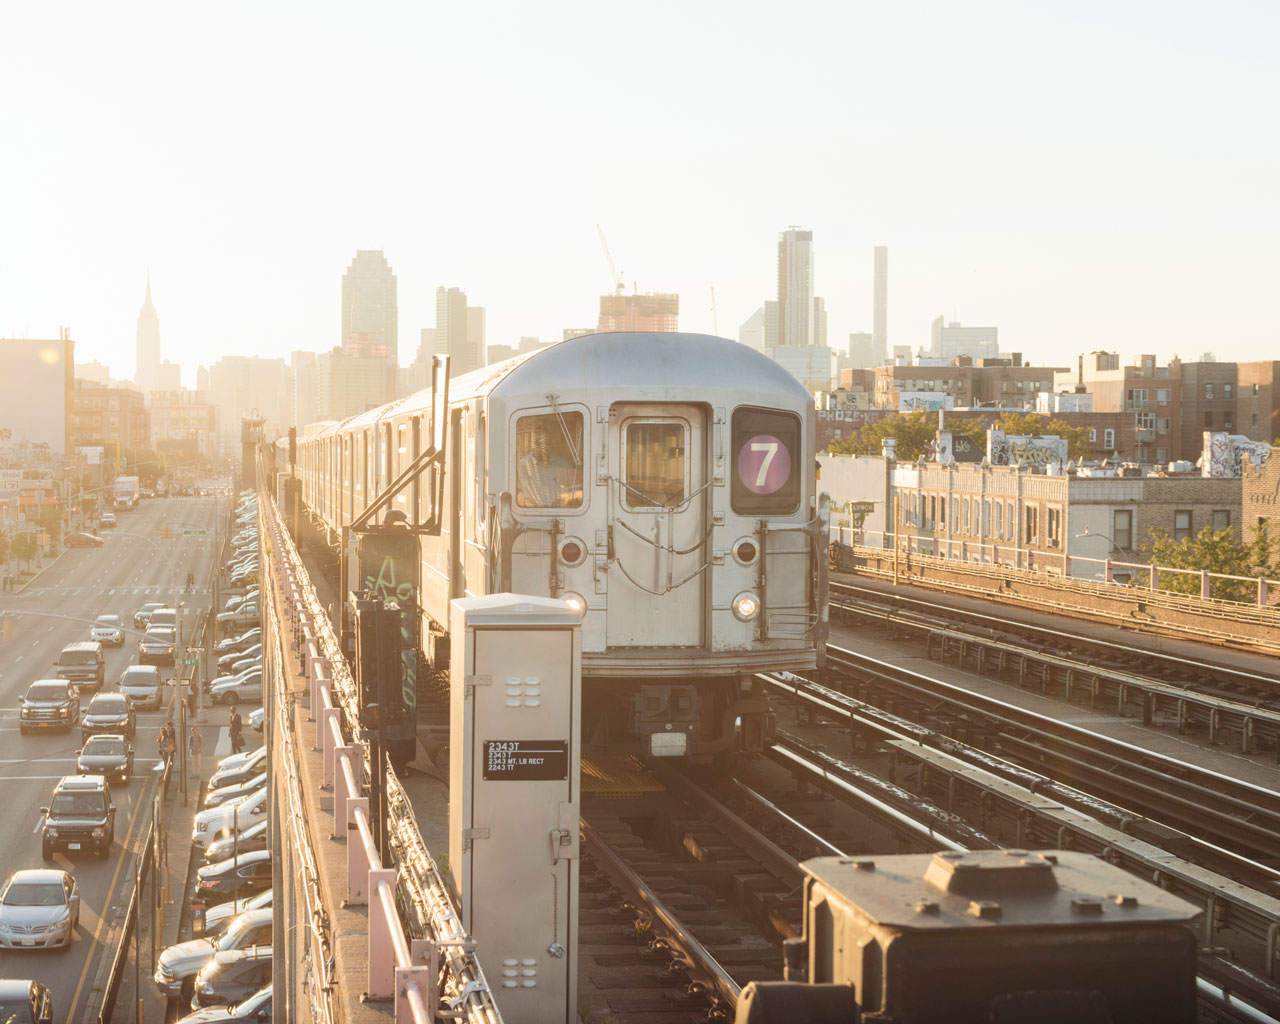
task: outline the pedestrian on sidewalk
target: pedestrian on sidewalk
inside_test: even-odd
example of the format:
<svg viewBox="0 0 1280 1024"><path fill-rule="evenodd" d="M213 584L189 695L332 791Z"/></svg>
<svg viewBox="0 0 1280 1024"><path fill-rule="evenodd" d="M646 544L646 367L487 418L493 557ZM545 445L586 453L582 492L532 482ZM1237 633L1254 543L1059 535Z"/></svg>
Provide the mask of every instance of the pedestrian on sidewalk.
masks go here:
<svg viewBox="0 0 1280 1024"><path fill-rule="evenodd" d="M238 753L243 749L242 724L241 717L237 709L233 707L230 714L229 723L229 736L233 753Z"/></svg>
<svg viewBox="0 0 1280 1024"><path fill-rule="evenodd" d="M190 727L188 739L188 751L192 760L192 766L191 775L199 780L202 775L202 763L203 741L201 734L194 725Z"/></svg>

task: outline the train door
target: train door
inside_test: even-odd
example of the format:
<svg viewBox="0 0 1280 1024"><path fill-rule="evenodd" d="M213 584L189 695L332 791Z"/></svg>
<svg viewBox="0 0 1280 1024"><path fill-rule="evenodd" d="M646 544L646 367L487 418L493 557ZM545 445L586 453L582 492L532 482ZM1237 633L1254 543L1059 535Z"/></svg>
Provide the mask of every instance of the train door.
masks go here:
<svg viewBox="0 0 1280 1024"><path fill-rule="evenodd" d="M709 557L708 427L706 410L694 405L618 404L611 410L608 445L610 483L608 523L612 549L607 610L607 642L610 647L706 646L706 567Z"/></svg>

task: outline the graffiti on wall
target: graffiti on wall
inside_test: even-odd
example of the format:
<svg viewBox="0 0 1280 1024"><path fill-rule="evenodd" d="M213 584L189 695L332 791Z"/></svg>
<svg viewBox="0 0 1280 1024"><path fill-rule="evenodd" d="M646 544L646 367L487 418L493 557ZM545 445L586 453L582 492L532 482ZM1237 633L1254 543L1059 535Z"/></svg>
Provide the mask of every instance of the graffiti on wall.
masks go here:
<svg viewBox="0 0 1280 1024"><path fill-rule="evenodd" d="M1209 478L1237 478L1242 475L1243 457L1247 455L1252 466L1259 469L1265 464L1272 448L1268 443L1250 440L1242 435L1233 435L1223 431L1204 431L1201 465L1201 476Z"/></svg>
<svg viewBox="0 0 1280 1024"><path fill-rule="evenodd" d="M416 728L416 698L420 616L418 602L420 558L417 537L389 534L367 534L360 537L358 550L359 582L357 589L371 593L376 599L397 604L400 609L400 651L402 667L402 706L392 710L388 735L390 739L408 739L414 736Z"/></svg>
<svg viewBox="0 0 1280 1024"><path fill-rule="evenodd" d="M988 442L988 458L991 465L1021 465L1046 466L1052 463L1064 464L1068 457L1068 441L1056 435L1033 436L1009 435L1000 430L989 430L987 434Z"/></svg>

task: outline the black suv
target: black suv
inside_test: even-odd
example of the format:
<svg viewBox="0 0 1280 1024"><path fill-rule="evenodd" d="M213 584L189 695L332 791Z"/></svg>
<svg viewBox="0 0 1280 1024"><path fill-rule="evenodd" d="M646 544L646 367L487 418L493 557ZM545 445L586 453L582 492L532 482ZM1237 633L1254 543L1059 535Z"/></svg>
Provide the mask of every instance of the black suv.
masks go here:
<svg viewBox="0 0 1280 1024"><path fill-rule="evenodd" d="M67 645L62 651L57 661L53 663L58 678L75 682L81 687L101 687L104 679L105 663L101 644L95 641L82 641Z"/></svg>
<svg viewBox="0 0 1280 1024"><path fill-rule="evenodd" d="M69 732L80 719L80 700L74 685L64 680L46 679L33 682L24 696L20 698L20 732L24 735L34 729L57 728Z"/></svg>
<svg viewBox="0 0 1280 1024"><path fill-rule="evenodd" d="M50 806L40 808L45 816L43 826L42 856L45 861L52 861L55 850L61 849L69 851L91 850L105 858L109 856L114 840L115 809L106 780L100 776L65 776L56 784Z"/></svg>

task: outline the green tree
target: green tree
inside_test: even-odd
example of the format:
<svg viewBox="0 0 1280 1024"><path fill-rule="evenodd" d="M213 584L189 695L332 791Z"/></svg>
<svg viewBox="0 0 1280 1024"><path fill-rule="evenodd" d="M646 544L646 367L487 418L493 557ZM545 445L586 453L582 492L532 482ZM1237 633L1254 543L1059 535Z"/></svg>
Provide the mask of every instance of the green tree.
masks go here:
<svg viewBox="0 0 1280 1024"><path fill-rule="evenodd" d="M22 532L15 537L12 546L13 556L17 559L26 563L26 571L30 571L30 562L37 552L37 546L34 534L30 532Z"/></svg>
<svg viewBox="0 0 1280 1024"><path fill-rule="evenodd" d="M49 534L50 545L59 545L62 535L63 513L62 506L47 502L40 507L39 516L39 522Z"/></svg>
<svg viewBox="0 0 1280 1024"><path fill-rule="evenodd" d="M1253 541L1243 542L1231 528L1216 530L1207 526L1194 536L1175 541L1165 531L1157 528L1150 531L1152 540L1148 549L1153 564L1166 567L1225 574L1255 579L1261 576L1280 576L1280 566L1265 524L1258 529ZM1245 580L1213 579L1211 583L1211 596L1216 599L1245 602L1256 600L1256 584ZM1159 590L1187 594L1200 594L1201 585L1199 577L1181 573L1169 573L1160 575Z"/></svg>
<svg viewBox="0 0 1280 1024"><path fill-rule="evenodd" d="M890 415L864 426L849 438L833 442L827 450L834 454L879 455L882 450L882 442L889 437L896 440L896 458L902 462L915 462L935 440L937 428L937 413L920 410ZM977 443L985 446L985 422L973 419L946 421L946 428L954 433L970 437Z"/></svg>
<svg viewBox="0 0 1280 1024"><path fill-rule="evenodd" d="M1072 459L1087 457L1090 453L1086 429L1072 426L1060 419L1050 419L1044 414L1025 412L1006 411L995 426L1007 434L1032 436L1039 435L1057 435L1068 441L1068 457Z"/></svg>

